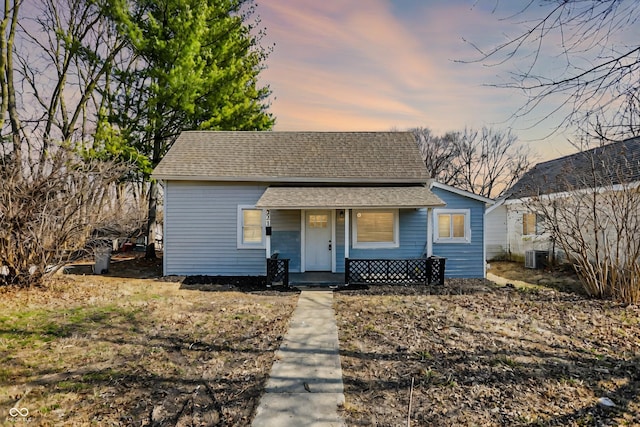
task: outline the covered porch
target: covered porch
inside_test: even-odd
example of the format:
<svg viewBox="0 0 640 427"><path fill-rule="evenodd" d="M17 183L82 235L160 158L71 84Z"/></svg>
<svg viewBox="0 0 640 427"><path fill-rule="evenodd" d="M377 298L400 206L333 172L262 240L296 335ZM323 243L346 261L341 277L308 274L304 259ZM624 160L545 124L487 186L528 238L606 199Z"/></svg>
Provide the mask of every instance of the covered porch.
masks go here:
<svg viewBox="0 0 640 427"><path fill-rule="evenodd" d="M288 187L268 187L255 205L264 211L266 236L265 245L265 258L276 257L290 259L289 267L291 274L316 272L331 273L345 273L346 259L410 259L431 257L432 253L432 209L446 205L425 185L416 185L401 187L349 187ZM338 278L332 277L334 283Z"/></svg>
<svg viewBox="0 0 640 427"><path fill-rule="evenodd" d="M289 260L267 259L267 275L268 283L272 284L278 282L285 286L336 286L360 284L401 284L405 285L414 284L435 284L440 285L444 284L445 259L439 257L399 260L354 260L346 259L346 273L316 272L288 273Z"/></svg>

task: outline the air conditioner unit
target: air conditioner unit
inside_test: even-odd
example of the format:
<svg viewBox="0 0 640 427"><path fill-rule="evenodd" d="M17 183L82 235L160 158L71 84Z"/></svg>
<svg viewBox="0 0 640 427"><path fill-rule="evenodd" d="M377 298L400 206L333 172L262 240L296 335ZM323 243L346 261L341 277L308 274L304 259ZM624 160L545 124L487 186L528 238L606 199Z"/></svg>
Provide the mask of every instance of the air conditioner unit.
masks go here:
<svg viewBox="0 0 640 427"><path fill-rule="evenodd" d="M548 263L549 255L548 251L536 250L525 251L525 268L537 269L541 269L546 267Z"/></svg>

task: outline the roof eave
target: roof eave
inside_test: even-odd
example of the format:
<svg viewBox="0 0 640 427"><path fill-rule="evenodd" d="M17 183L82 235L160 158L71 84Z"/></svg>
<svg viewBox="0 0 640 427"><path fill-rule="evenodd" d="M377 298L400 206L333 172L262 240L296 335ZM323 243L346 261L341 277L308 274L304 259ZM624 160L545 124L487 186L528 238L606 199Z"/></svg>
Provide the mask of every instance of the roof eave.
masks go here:
<svg viewBox="0 0 640 427"><path fill-rule="evenodd" d="M435 187L447 191L472 199L482 202L486 204L493 205L495 202L495 200L487 197L475 194L465 190L435 181L430 182L430 188Z"/></svg>
<svg viewBox="0 0 640 427"><path fill-rule="evenodd" d="M154 173L150 176L154 179L168 181L195 181L218 182L255 182L278 183L334 183L367 184L371 183L380 184L426 184L427 179L423 178L351 178L307 177L265 177L261 176L255 177L239 177L217 176L184 175L158 174Z"/></svg>
<svg viewBox="0 0 640 427"><path fill-rule="evenodd" d="M336 209L413 209L436 208L447 205L443 202L443 203L423 205L401 205L397 204L381 205L330 205L326 206L326 205L319 206L313 205L287 206L287 207L256 204L256 208L264 209L283 210L297 210L320 209L327 209L331 210Z"/></svg>

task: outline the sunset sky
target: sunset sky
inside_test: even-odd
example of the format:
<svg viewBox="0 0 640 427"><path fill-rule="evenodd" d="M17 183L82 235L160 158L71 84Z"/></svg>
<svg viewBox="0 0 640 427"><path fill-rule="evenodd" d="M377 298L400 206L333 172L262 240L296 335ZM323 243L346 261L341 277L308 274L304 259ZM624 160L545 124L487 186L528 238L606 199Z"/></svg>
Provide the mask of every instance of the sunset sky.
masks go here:
<svg viewBox="0 0 640 427"><path fill-rule="evenodd" d="M460 0L259 0L257 11L268 34L262 41L263 46L274 45L260 80L272 88L271 111L277 118L275 130L403 130L418 126L430 128L437 133L485 125L500 129L512 128L522 141L532 146L544 160L575 152L566 141L568 134L555 134L545 139L557 123L553 120L535 124L543 113L555 107L552 103L537 115L515 121L511 120L512 113L524 104L526 98L519 92L486 86L509 78L508 72L516 71L514 64L492 67L468 62L479 57L467 40L486 49L505 40L504 36L518 33L514 18L507 19L530 1Z"/></svg>

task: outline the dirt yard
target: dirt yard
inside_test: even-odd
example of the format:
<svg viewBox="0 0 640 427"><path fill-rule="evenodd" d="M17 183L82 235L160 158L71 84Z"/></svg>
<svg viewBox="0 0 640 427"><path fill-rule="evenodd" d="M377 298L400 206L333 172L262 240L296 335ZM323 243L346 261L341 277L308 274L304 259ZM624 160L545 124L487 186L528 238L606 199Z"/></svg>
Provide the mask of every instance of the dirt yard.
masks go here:
<svg viewBox="0 0 640 427"><path fill-rule="evenodd" d="M557 291L539 285L523 287L500 287L481 280L448 281L444 288L384 288L336 293L335 302L339 332L346 402L342 412L349 426L396 426L405 425L426 426L640 426L640 308L624 307L611 302L589 300L577 294ZM517 266L497 266L492 266L495 275L499 268L512 273L511 279L521 280L539 276L535 281L552 281L556 287L574 286L570 273L527 271L517 274Z"/></svg>
<svg viewBox="0 0 640 427"><path fill-rule="evenodd" d="M114 264L107 276L69 274L59 277L49 290L36 289L0 293L0 425L32 425L55 426L63 425L174 426L209 425L244 426L249 425L289 318L297 300L297 294L276 292L244 293L231 290L219 292L203 292L192 288L187 289L178 282L167 282L149 278L160 276L159 264L124 257ZM91 272L87 265L74 268L74 273Z"/></svg>
<svg viewBox="0 0 640 427"><path fill-rule="evenodd" d="M579 281L575 273L571 267L567 265L553 267L542 270L525 268L523 263L499 261L497 262L491 262L488 272L507 279L511 279L516 283L520 281L526 282L528 285L521 286L527 288L539 288L537 289L550 288L565 292L573 292L577 294L584 294Z"/></svg>
<svg viewBox="0 0 640 427"><path fill-rule="evenodd" d="M483 280L448 281L444 287L378 287L365 290L335 292L335 305L340 336L346 403L341 411L349 425L396 426L425 426L587 426L640 425L640 308L587 299L577 293L558 291L573 286L571 274L534 271L493 263L491 272L535 283L531 286L496 286ZM202 286L181 284L178 277L160 280L160 264L128 256L117 258L106 276L90 276L91 266L75 266L48 288L16 291L0 290L0 424L16 425L25 420L33 425L206 426L249 426L280 342L297 299L296 292L240 292L233 286L209 283Z"/></svg>

